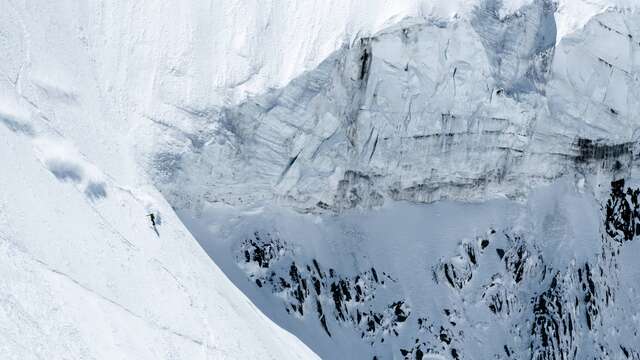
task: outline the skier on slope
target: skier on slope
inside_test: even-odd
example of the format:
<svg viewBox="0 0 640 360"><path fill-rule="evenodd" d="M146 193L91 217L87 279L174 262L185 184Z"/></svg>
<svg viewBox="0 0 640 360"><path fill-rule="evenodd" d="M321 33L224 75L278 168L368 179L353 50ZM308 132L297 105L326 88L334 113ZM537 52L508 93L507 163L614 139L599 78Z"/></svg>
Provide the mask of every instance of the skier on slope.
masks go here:
<svg viewBox="0 0 640 360"><path fill-rule="evenodd" d="M155 213L151 213L147 215L150 219L153 229L159 237L159 233L156 226L156 218L154 214Z"/></svg>
<svg viewBox="0 0 640 360"><path fill-rule="evenodd" d="M155 228L156 225L155 220L155 215L152 213L151 213L147 215L149 217L153 227Z"/></svg>

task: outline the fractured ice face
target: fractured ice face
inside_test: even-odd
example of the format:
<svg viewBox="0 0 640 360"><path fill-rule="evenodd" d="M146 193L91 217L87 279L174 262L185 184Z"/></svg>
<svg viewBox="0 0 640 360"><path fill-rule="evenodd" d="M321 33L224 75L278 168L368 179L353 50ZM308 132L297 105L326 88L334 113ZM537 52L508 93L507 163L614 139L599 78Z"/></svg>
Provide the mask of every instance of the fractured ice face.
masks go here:
<svg viewBox="0 0 640 360"><path fill-rule="evenodd" d="M594 17L584 28L556 43L554 7L549 1L536 1L511 16L500 16L491 1L476 9L474 18L445 21L408 19L371 37L356 40L283 88L275 89L237 106L197 113L188 132L169 131L168 140L157 145L159 156L176 160L170 176L157 176L159 186L174 197L173 203L191 206L200 201L251 205L276 197L303 209L323 210L378 206L389 199L428 202L443 198L477 200L501 196L522 197L533 187L568 173L581 173L593 187L629 173L632 165L639 101L636 58L640 50L640 28L635 14L612 10ZM160 167L154 170L165 175L166 169Z"/></svg>

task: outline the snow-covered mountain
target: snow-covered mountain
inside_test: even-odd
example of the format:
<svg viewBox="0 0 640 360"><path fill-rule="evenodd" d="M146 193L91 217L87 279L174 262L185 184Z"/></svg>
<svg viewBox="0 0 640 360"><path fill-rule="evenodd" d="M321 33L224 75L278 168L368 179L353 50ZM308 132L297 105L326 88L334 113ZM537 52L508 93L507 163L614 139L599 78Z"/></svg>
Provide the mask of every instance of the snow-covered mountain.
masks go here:
<svg viewBox="0 0 640 360"><path fill-rule="evenodd" d="M0 177L0 246L3 254L0 311L0 353L5 358L161 358L494 359L639 359L640 268L634 258L640 233L638 165L640 14L636 0L277 1L107 2L38 4L0 0L0 48L6 56L0 66L0 127L4 175Z"/></svg>
<svg viewBox="0 0 640 360"><path fill-rule="evenodd" d="M159 194L126 188L102 172L50 129L44 120L34 113L29 121L3 114L1 124L3 176L0 177L0 251L3 259L0 269L3 280L0 286L0 355L5 359L46 359L237 358L315 358L314 354L293 336L279 328L257 310L209 259ZM154 230L146 216L154 212L157 225Z"/></svg>

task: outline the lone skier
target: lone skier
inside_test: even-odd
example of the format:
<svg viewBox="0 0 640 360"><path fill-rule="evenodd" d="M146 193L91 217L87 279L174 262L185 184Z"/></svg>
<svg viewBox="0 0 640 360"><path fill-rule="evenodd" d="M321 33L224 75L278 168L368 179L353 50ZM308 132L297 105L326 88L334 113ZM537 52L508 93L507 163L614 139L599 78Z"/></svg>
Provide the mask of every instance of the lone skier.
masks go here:
<svg viewBox="0 0 640 360"><path fill-rule="evenodd" d="M156 226L155 215L152 213L151 213L147 215L150 219L153 229L159 237L159 233Z"/></svg>
<svg viewBox="0 0 640 360"><path fill-rule="evenodd" d="M153 227L155 228L156 225L155 220L155 215L152 213L151 213L147 215L149 217Z"/></svg>

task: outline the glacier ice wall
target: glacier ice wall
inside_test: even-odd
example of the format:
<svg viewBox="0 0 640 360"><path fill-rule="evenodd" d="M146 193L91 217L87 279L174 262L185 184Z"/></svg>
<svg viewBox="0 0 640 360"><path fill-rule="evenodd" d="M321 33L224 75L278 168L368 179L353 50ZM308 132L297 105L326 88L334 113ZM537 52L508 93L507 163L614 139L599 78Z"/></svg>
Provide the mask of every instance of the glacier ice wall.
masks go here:
<svg viewBox="0 0 640 360"><path fill-rule="evenodd" d="M637 186L620 181L611 185L602 206L592 194L579 188L571 179L562 179L549 186L542 186L532 191L525 202L501 199L474 204L446 201L428 204L392 203L372 211L345 211L340 216L303 214L286 209L270 207L257 211L234 211L224 206L210 207L200 215L185 211L178 212L207 251L238 286L271 318L298 336L323 358L386 359L636 359L640 354L638 346L638 267L633 258L637 254L640 217Z"/></svg>
<svg viewBox="0 0 640 360"><path fill-rule="evenodd" d="M472 17L443 20L408 19L373 36L360 38L332 54L315 69L303 74L284 87L268 91L237 106L188 110L193 115L185 126L164 122L158 129L174 135L158 144L150 164L158 185L179 206L196 206L200 203L256 204L276 198L302 209L337 209L378 206L388 199L428 202L440 199L479 200L496 197L524 197L531 188L569 174L588 179L589 186L632 174L637 125L638 94L636 58L640 49L637 15L620 10L609 10L591 19L583 29L556 42L555 4L548 1L537 1L504 18L499 14L497 2L488 1L476 9Z"/></svg>

